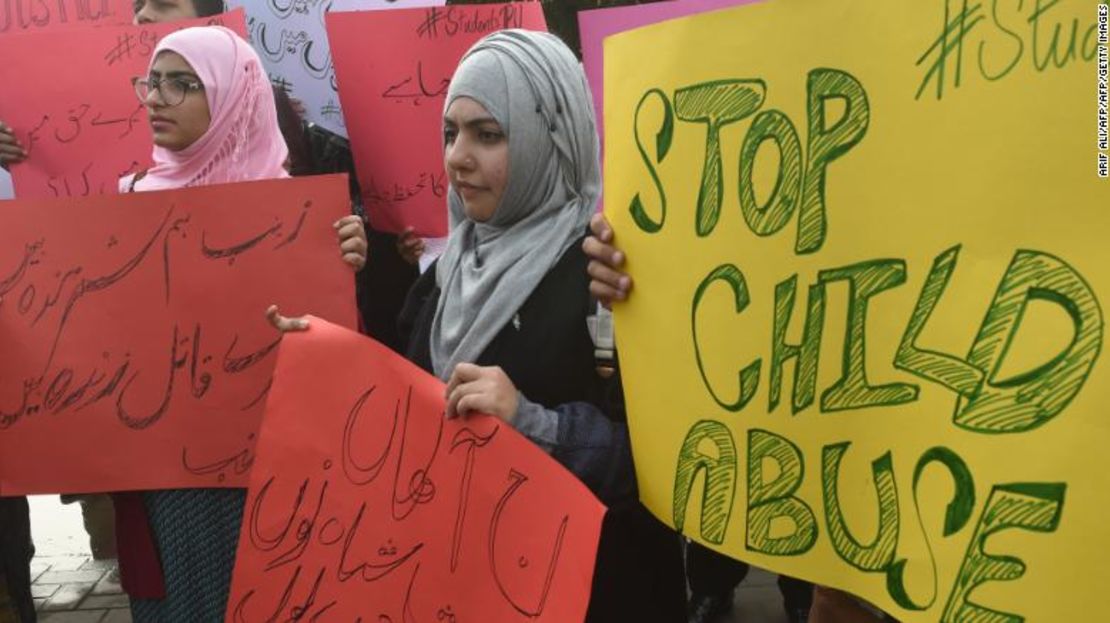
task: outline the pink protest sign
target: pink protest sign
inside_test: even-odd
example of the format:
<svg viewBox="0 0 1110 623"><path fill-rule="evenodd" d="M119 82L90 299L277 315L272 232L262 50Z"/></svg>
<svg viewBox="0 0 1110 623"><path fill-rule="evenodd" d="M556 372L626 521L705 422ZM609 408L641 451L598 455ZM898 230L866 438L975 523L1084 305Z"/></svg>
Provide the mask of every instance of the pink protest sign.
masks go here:
<svg viewBox="0 0 1110 623"><path fill-rule="evenodd" d="M603 42L606 37L621 32L680 17L753 2L755 0L680 0L674 1L583 11L578 14L583 62L584 67L594 100L599 133L603 139Z"/></svg>

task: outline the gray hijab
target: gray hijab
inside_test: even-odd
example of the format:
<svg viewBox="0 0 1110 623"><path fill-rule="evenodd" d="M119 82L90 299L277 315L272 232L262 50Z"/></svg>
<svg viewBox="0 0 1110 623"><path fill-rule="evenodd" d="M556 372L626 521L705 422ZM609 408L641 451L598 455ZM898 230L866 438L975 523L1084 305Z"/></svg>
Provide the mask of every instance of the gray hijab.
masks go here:
<svg viewBox="0 0 1110 623"><path fill-rule="evenodd" d="M460 96L475 99L497 120L509 141L509 177L501 202L493 216L482 224L465 217L462 200L453 188L448 195L450 230L446 250L438 261L436 279L441 291L429 338L434 373L445 381L459 362L474 362L507 324L570 245L584 234L601 192L598 138L592 101L585 76L572 52L553 34L508 29L487 36L472 47L462 59L449 87L445 108Z"/></svg>

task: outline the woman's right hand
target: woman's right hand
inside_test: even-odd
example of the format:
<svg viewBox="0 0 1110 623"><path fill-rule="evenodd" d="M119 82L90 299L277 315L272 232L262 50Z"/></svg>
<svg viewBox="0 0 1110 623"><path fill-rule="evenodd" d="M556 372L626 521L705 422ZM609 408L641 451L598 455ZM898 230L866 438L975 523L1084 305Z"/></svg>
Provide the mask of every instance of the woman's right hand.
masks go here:
<svg viewBox="0 0 1110 623"><path fill-rule="evenodd" d="M26 151L16 137L14 130L0 120L0 165L7 169L9 165L23 161L27 156Z"/></svg>
<svg viewBox="0 0 1110 623"><path fill-rule="evenodd" d="M602 213L593 215L590 224L592 235L587 237L583 244L583 250L590 260L588 266L588 272L591 278L589 286L591 294L601 302L606 308L610 308L613 302L626 300L632 287L632 278L620 270L625 260L624 253L615 245L613 231Z"/></svg>
<svg viewBox="0 0 1110 623"><path fill-rule="evenodd" d="M306 331L309 327L309 320L304 317L285 317L280 314L277 305L271 305L266 311L266 316L271 325L283 333L294 331Z"/></svg>

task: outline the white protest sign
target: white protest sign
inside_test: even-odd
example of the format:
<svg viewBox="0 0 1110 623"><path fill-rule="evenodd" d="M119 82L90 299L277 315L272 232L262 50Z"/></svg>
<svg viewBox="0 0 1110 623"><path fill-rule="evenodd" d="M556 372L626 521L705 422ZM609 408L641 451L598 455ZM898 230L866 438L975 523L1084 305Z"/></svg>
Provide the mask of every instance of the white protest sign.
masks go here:
<svg viewBox="0 0 1110 623"><path fill-rule="evenodd" d="M262 59L272 82L283 87L304 106L306 119L342 136L347 136L337 91L337 86L324 24L324 15L330 11L372 10L442 6L446 0L227 0L228 9L242 8L246 11L250 41Z"/></svg>

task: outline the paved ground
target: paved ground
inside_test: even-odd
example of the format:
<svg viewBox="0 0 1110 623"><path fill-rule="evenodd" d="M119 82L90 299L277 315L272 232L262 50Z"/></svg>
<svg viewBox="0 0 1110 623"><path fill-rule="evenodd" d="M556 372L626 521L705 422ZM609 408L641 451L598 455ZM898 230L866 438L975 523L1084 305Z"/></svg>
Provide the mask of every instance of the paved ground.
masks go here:
<svg viewBox="0 0 1110 623"><path fill-rule="evenodd" d="M115 561L96 561L92 559L78 504L62 505L57 496L31 497L32 530L36 546L36 557L32 564L33 592L41 623L131 623L128 599L119 586Z"/></svg>
<svg viewBox="0 0 1110 623"><path fill-rule="evenodd" d="M722 623L786 623L786 617L782 605L781 594L777 585L777 576L770 572L756 568L752 568L745 580L736 592L733 611L730 617L723 619Z"/></svg>
<svg viewBox="0 0 1110 623"><path fill-rule="evenodd" d="M128 600L118 584L115 561L97 561L92 559L78 504L62 505L56 495L31 497L32 528L37 552L32 567L34 597L40 613L40 623L131 623ZM737 592L733 613L719 623L786 623L775 574L754 568Z"/></svg>

